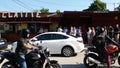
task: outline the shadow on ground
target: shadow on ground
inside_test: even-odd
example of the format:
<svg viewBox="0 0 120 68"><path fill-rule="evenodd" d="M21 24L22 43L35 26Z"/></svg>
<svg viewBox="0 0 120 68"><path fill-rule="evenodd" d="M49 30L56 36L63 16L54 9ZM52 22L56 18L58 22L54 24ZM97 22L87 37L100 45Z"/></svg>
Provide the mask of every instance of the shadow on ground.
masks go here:
<svg viewBox="0 0 120 68"><path fill-rule="evenodd" d="M60 54L51 54L51 57L66 57ZM74 57L78 55L76 54L72 56L69 57Z"/></svg>
<svg viewBox="0 0 120 68"><path fill-rule="evenodd" d="M62 68L85 68L84 64L64 64L63 66L62 64Z"/></svg>
<svg viewBox="0 0 120 68"><path fill-rule="evenodd" d="M66 64L62 65L62 68L88 68L84 66L86 65L83 64ZM96 68L107 68L107 66L99 66ZM111 66L111 68L120 68L120 66Z"/></svg>

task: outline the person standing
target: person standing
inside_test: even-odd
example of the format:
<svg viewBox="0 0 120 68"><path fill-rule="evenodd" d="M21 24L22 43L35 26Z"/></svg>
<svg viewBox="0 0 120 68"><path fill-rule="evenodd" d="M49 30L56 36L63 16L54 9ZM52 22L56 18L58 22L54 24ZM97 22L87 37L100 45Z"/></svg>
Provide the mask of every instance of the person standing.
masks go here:
<svg viewBox="0 0 120 68"><path fill-rule="evenodd" d="M72 35L73 37L74 33L74 29L72 25L70 28L70 35Z"/></svg>
<svg viewBox="0 0 120 68"><path fill-rule="evenodd" d="M82 36L84 44L87 44L88 40L87 39L87 30L85 26L82 26L82 30L81 28L82 32Z"/></svg>
<svg viewBox="0 0 120 68"><path fill-rule="evenodd" d="M88 45L92 44L91 43L91 39L92 31L91 27L88 27L87 35L88 41Z"/></svg>
<svg viewBox="0 0 120 68"><path fill-rule="evenodd" d="M69 31L67 27L64 27L63 32L67 34L68 34Z"/></svg>
<svg viewBox="0 0 120 68"><path fill-rule="evenodd" d="M114 40L119 43L120 31L119 24L116 24L116 27L114 29Z"/></svg>
<svg viewBox="0 0 120 68"><path fill-rule="evenodd" d="M108 27L107 26L103 26L104 32L107 36L108 31Z"/></svg>
<svg viewBox="0 0 120 68"><path fill-rule="evenodd" d="M95 29L94 27L91 27L91 33L90 40L91 38L90 43L91 45L92 40L95 35L96 34Z"/></svg>
<svg viewBox="0 0 120 68"><path fill-rule="evenodd" d="M108 33L107 33L109 37L113 39L114 37L113 38L114 33L112 32L114 32L114 28L111 26L109 26L108 29Z"/></svg>
<svg viewBox="0 0 120 68"><path fill-rule="evenodd" d="M76 36L76 32L77 32L75 25L73 28L73 36Z"/></svg>
<svg viewBox="0 0 120 68"><path fill-rule="evenodd" d="M77 37L81 37L82 36L82 32L81 27L80 25L76 30L76 35Z"/></svg>
<svg viewBox="0 0 120 68"><path fill-rule="evenodd" d="M40 34L44 32L43 30L43 26L42 28L41 26L38 32Z"/></svg>
<svg viewBox="0 0 120 68"><path fill-rule="evenodd" d="M62 30L61 26L59 26L57 32L63 32L63 28Z"/></svg>

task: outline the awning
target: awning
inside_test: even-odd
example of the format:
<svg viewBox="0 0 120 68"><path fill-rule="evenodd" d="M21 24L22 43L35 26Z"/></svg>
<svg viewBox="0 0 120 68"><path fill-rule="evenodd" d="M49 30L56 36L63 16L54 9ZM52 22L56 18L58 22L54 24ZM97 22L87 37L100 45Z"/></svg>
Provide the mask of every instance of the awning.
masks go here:
<svg viewBox="0 0 120 68"><path fill-rule="evenodd" d="M28 24L31 23L40 23L44 24L49 23L53 23L49 21L11 21L13 22L9 21L11 22L0 22L0 24L17 24L28 23Z"/></svg>

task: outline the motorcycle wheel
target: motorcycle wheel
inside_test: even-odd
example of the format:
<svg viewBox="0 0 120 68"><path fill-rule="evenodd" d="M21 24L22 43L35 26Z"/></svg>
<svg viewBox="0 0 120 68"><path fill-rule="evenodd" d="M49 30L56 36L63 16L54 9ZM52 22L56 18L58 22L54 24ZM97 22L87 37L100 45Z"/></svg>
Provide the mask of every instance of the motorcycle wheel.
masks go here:
<svg viewBox="0 0 120 68"><path fill-rule="evenodd" d="M15 65L11 62L7 62L3 64L1 68L19 68L15 66L17 65Z"/></svg>
<svg viewBox="0 0 120 68"><path fill-rule="evenodd" d="M45 68L62 68L60 64L58 63L54 63L48 64L48 62L45 66Z"/></svg>
<svg viewBox="0 0 120 68"><path fill-rule="evenodd" d="M118 58L118 63L120 66L120 55Z"/></svg>
<svg viewBox="0 0 120 68"><path fill-rule="evenodd" d="M84 57L84 63L87 68L96 68L97 66L97 64L92 62L87 59L90 57L91 57L95 59L97 59L98 56L94 54L90 53Z"/></svg>

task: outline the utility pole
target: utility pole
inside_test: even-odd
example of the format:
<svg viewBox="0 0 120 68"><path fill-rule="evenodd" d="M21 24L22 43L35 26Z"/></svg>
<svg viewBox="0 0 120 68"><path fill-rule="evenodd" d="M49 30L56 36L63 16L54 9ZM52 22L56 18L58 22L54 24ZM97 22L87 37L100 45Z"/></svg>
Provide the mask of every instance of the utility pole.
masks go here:
<svg viewBox="0 0 120 68"><path fill-rule="evenodd" d="M113 3L114 9L115 12L115 4L117 3Z"/></svg>

